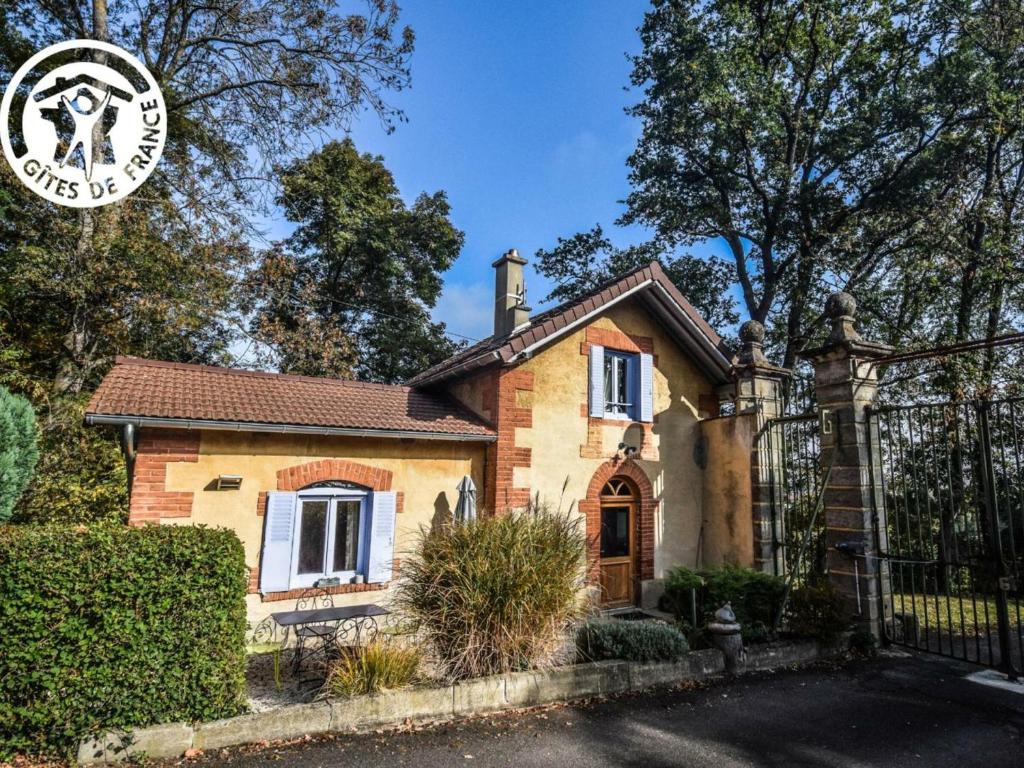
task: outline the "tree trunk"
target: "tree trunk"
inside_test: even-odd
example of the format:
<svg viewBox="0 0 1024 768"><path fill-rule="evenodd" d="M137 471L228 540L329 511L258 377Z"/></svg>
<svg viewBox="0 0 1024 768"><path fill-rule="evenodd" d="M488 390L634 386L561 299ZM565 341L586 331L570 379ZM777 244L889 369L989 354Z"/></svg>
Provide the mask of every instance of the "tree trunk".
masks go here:
<svg viewBox="0 0 1024 768"><path fill-rule="evenodd" d="M57 371L53 385L53 395L58 396L80 394L85 382L85 370L88 363L86 351L89 345L90 309L87 302L80 302L78 306L69 307L71 318L70 328L63 337ZM87 265L93 257L97 218L94 209L82 208L78 214L80 230L72 258L71 273L82 277L86 272ZM107 0L93 0L93 40L108 41ZM102 119L93 126L92 145L92 163L101 163L104 159L104 127ZM107 61L106 52L96 51L93 58L96 63L103 64Z"/></svg>

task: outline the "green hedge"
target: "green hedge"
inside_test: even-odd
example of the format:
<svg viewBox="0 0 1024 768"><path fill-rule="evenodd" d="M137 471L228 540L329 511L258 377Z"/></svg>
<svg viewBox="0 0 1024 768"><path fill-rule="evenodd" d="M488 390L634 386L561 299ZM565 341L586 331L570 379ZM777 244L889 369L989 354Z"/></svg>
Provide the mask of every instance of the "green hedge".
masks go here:
<svg viewBox="0 0 1024 768"><path fill-rule="evenodd" d="M666 624L647 621L634 621L610 619L589 621L578 629L576 639L578 655L582 661L595 661L613 659L642 662L678 660L689 651L687 640L677 629Z"/></svg>
<svg viewBox="0 0 1024 768"><path fill-rule="evenodd" d="M112 727L139 726L161 722L215 719L240 713L244 704L246 570L241 542L231 531L187 526L148 526L141 528L105 525L92 527L0 526L0 761L17 752L33 754L69 753L82 736Z"/></svg>

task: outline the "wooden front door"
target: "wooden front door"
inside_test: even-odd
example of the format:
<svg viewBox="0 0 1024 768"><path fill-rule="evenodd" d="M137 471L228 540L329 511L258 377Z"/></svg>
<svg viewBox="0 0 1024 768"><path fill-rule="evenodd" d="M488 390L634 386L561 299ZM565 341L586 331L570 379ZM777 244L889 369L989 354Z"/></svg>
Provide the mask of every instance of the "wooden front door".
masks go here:
<svg viewBox="0 0 1024 768"><path fill-rule="evenodd" d="M603 604L608 607L633 605L635 600L636 500L631 488L623 479L611 478L602 491L601 500L600 563L600 580Z"/></svg>

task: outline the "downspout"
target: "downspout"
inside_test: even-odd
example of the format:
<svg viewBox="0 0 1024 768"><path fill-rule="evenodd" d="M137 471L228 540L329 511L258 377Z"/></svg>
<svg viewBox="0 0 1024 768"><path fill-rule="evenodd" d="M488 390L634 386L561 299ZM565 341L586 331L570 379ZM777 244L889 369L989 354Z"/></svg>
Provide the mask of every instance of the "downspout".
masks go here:
<svg viewBox="0 0 1024 768"><path fill-rule="evenodd" d="M127 473L127 488L130 500L132 490L137 443L137 437L135 425L130 423L122 425L120 437L120 445L125 461Z"/></svg>

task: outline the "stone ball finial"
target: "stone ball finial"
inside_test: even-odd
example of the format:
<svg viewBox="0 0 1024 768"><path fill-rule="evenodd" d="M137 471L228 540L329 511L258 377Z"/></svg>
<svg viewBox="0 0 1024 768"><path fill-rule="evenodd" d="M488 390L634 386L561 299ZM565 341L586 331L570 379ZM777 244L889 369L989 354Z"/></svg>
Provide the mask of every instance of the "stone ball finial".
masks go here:
<svg viewBox="0 0 1024 768"><path fill-rule="evenodd" d="M851 294L844 292L835 292L830 295L827 300L825 306L825 312L826 316L833 320L843 317L851 317L855 316L857 305L855 298Z"/></svg>
<svg viewBox="0 0 1024 768"><path fill-rule="evenodd" d="M742 324L739 330L739 338L744 344L751 343L759 344L763 343L765 336L765 330L763 325L759 322L755 320L749 320Z"/></svg>
<svg viewBox="0 0 1024 768"><path fill-rule="evenodd" d="M741 345L737 361L741 365L760 365L767 362L762 349L765 332L763 325L759 321L751 320L743 323L739 330Z"/></svg>
<svg viewBox="0 0 1024 768"><path fill-rule="evenodd" d="M832 327L828 342L832 344L861 341L860 337L854 326L854 316L857 308L856 301L853 296L845 292L835 292L828 297L825 307L825 314L830 319Z"/></svg>

